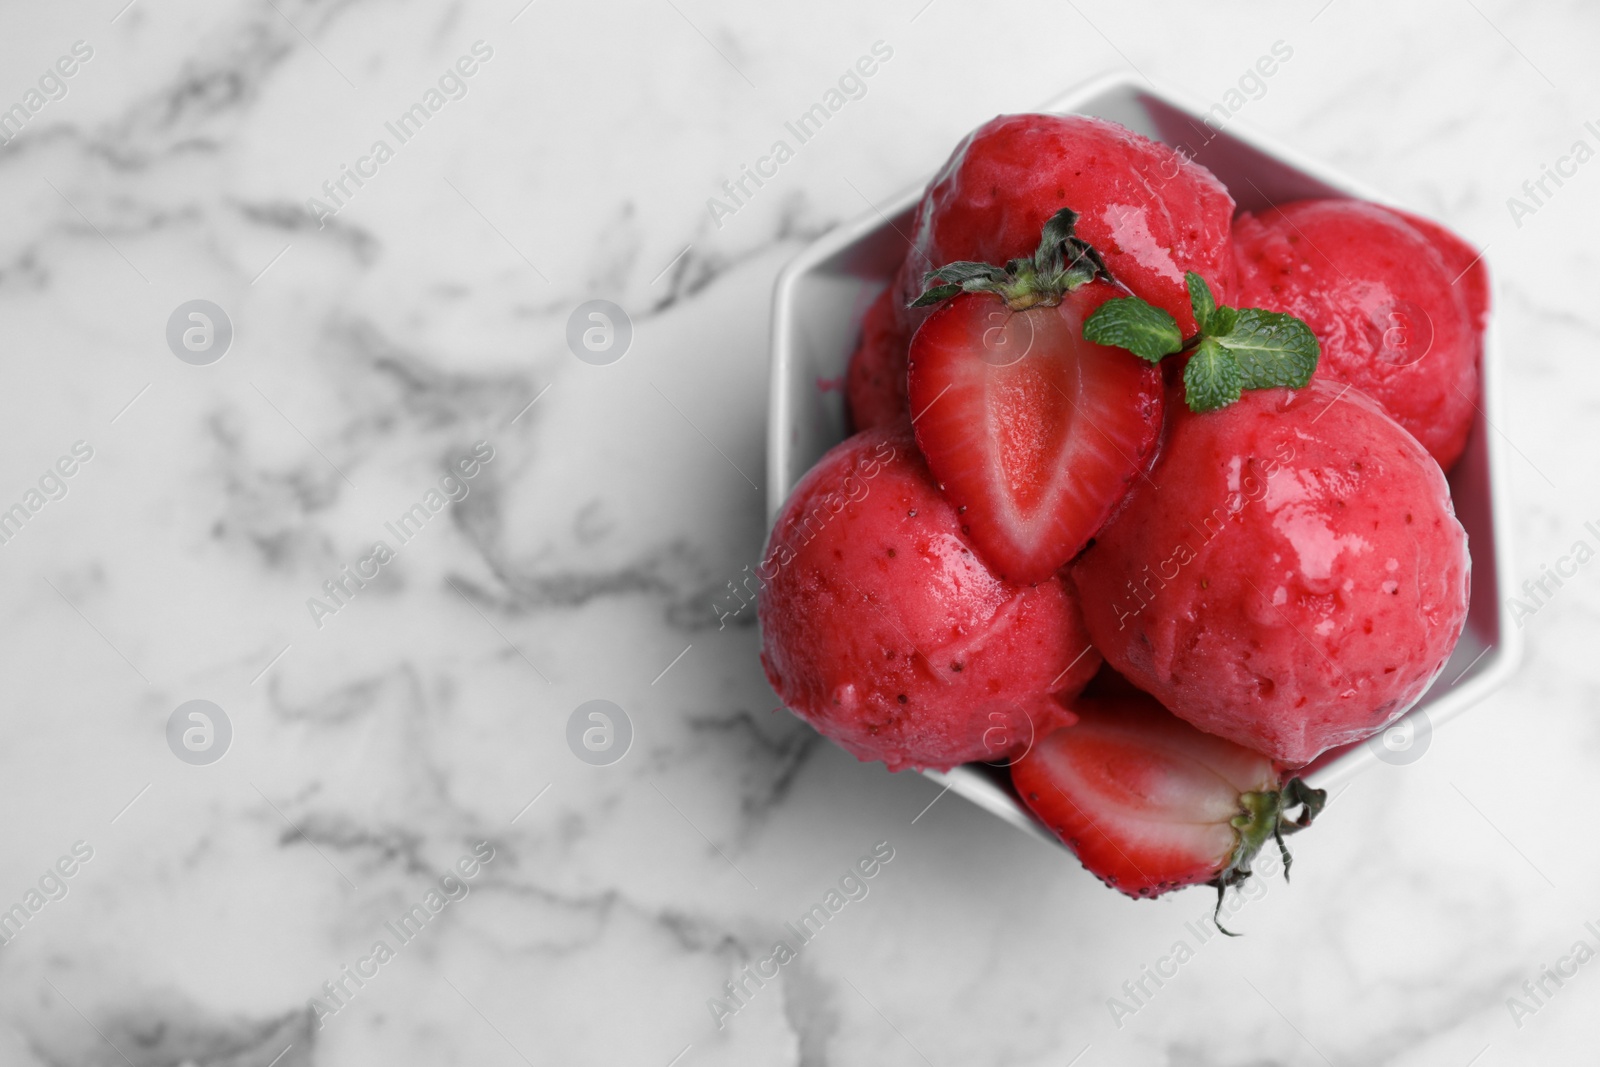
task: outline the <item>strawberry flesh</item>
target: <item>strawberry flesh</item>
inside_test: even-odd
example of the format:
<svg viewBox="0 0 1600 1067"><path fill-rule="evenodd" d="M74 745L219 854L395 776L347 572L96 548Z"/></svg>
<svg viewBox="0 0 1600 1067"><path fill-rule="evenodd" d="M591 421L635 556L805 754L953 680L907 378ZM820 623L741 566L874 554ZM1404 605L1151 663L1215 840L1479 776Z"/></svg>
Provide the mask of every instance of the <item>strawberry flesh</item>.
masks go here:
<svg viewBox="0 0 1600 1067"><path fill-rule="evenodd" d="M1119 291L1104 282L1094 282L1066 294L1061 304L1013 312L990 293L963 293L941 305L917 332L910 351L909 391L918 445L947 497L960 512L963 530L997 574L1013 582L1042 581L1077 554L1107 519L1145 467L1159 436L1163 403L1160 370L1121 349L1095 345L1082 339L1082 319Z"/></svg>
<svg viewBox="0 0 1600 1067"><path fill-rule="evenodd" d="M1132 897L1143 898L1198 884L1234 885L1248 876L1251 856L1271 837L1307 824L1322 800L1312 791L1286 790L1270 758L1193 728L1107 669L1071 705L1079 721L1047 736L1011 767L1013 785L1029 809L1104 883ZM1282 814L1308 796L1312 804L1299 821L1289 822Z"/></svg>

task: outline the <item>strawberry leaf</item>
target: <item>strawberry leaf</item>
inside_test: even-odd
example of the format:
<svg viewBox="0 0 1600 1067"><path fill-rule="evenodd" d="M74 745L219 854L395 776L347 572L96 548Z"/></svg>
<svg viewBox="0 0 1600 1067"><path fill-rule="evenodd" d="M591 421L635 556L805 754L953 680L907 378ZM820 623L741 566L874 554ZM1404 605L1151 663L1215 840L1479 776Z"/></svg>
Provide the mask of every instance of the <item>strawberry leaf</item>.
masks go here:
<svg viewBox="0 0 1600 1067"><path fill-rule="evenodd" d="M1078 214L1065 207L1048 219L1042 229L1040 244L1032 256L1012 258L1003 267L976 261L956 261L924 274L924 286L941 281L910 302L909 307L928 307L962 292L995 294L1013 311L1060 304L1064 295L1098 278L1110 279L1102 257L1095 249L1072 234Z"/></svg>
<svg viewBox="0 0 1600 1067"><path fill-rule="evenodd" d="M1210 335L1232 354L1240 371L1242 388L1251 389L1275 387L1302 388L1309 382L1317 367L1320 351L1316 337L1307 324L1291 315L1250 308L1240 310L1227 332Z"/></svg>
<svg viewBox="0 0 1600 1067"><path fill-rule="evenodd" d="M1192 412L1201 413L1218 409L1236 402L1241 397L1242 377L1240 366L1234 355L1217 340L1205 337L1191 356L1184 372L1186 401Z"/></svg>
<svg viewBox="0 0 1600 1067"><path fill-rule="evenodd" d="M1003 279L1005 272L990 264L966 261L957 261L925 274L924 279L925 284L936 280L961 285L979 280L996 281Z"/></svg>
<svg viewBox="0 0 1600 1067"><path fill-rule="evenodd" d="M1041 232L1040 244L1035 254L1036 261L1042 268L1053 255L1059 264L1061 247L1074 238L1074 230L1079 214L1069 208L1063 208L1056 212L1045 224Z"/></svg>
<svg viewBox="0 0 1600 1067"><path fill-rule="evenodd" d="M1217 306L1213 295L1206 281L1197 273L1190 271L1185 273L1185 278L1195 319L1200 333L1207 333L1212 313Z"/></svg>
<svg viewBox="0 0 1600 1067"><path fill-rule="evenodd" d="M1164 356L1180 351L1183 345L1183 339L1175 320L1170 314L1136 297L1112 299L1103 304L1084 321L1083 337L1092 343L1125 348L1140 358L1152 363L1159 362Z"/></svg>
<svg viewBox="0 0 1600 1067"><path fill-rule="evenodd" d="M950 284L935 287L928 289L908 305L912 308L930 306L956 295L962 291L962 286L957 284Z"/></svg>

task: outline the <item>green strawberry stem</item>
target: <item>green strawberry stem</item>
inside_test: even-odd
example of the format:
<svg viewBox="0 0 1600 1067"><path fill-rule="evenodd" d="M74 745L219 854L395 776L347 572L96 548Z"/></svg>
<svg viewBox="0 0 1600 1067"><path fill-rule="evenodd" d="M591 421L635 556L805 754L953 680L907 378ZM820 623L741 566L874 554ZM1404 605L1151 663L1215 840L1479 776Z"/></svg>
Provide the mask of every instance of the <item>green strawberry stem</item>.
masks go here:
<svg viewBox="0 0 1600 1067"><path fill-rule="evenodd" d="M955 261L924 275L924 284L930 286L908 306L927 307L962 292L986 292L998 295L1013 312L1035 307L1059 305L1063 295L1098 277L1111 279L1100 253L1073 234L1078 213L1064 208L1051 217L1042 229L1040 242L1033 256L1011 259L1004 267L973 261Z"/></svg>
<svg viewBox="0 0 1600 1067"><path fill-rule="evenodd" d="M1300 777L1293 777L1279 790L1243 793L1240 798L1243 810L1230 821L1237 833L1237 843L1228 864L1210 884L1216 887L1218 896L1214 919L1219 930L1229 936L1238 936L1221 925L1220 912L1226 889L1241 884L1252 875L1251 862L1270 838L1277 843L1283 861L1285 880L1288 881L1292 858L1282 837L1310 826L1326 804L1326 791L1309 787ZM1297 816L1290 818L1289 813L1296 808L1301 809Z"/></svg>

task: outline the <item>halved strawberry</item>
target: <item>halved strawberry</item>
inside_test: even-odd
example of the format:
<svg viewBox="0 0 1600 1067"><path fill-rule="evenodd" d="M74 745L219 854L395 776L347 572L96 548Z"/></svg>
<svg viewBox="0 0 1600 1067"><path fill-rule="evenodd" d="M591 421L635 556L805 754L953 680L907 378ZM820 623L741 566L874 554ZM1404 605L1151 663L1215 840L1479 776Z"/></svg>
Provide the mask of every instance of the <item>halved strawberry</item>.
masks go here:
<svg viewBox="0 0 1600 1067"><path fill-rule="evenodd" d="M1053 732L1010 768L1014 786L1031 811L1104 883L1134 898L1152 897L1190 885L1211 884L1221 892L1249 877L1251 861L1268 840L1275 840L1283 853L1286 877L1290 859L1281 837L1309 825L1325 803L1325 794L1292 777L1286 783L1270 758L1194 728L1106 668L1085 693L1071 703L1079 723Z"/></svg>
<svg viewBox="0 0 1600 1067"><path fill-rule="evenodd" d="M1012 582L1040 582L1074 557L1100 528L1146 466L1159 437L1163 399L1160 370L1120 348L1097 345L1083 339L1082 321L1103 303L1126 293L1109 282L1096 252L1071 235L1075 213L1063 209L1047 223L1034 258L1014 260L1004 268L974 263L953 263L927 276L944 283L922 295L919 306L947 300L917 330L910 348L908 391L918 445L945 494L961 513L964 532L994 570Z"/></svg>

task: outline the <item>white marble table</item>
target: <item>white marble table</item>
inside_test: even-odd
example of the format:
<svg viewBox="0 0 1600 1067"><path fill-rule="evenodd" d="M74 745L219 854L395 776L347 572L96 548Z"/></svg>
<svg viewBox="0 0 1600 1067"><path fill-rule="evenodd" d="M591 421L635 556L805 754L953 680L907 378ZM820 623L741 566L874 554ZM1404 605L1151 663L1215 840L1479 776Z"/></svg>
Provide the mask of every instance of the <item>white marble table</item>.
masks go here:
<svg viewBox="0 0 1600 1067"><path fill-rule="evenodd" d="M925 177L967 128L1118 65L1190 92L1452 224L1490 250L1506 347L1518 562L1525 576L1557 564L1600 518L1592 429L1600 403L1594 296L1600 166L1570 162L1530 214L1506 205L1581 140L1600 149L1595 11L1489 2L1094 6L822 3L770 9L700 0L588 5L492 0L448 4L75 0L0 10L0 108L23 105L0 150L0 506L29 512L1 547L0 910L0 935L0 1065L682 1064L1176 1065L1277 1064L1513 1065L1594 1062L1600 965L1568 956L1577 940L1600 949L1600 866L1589 816L1600 805L1596 566L1580 567L1526 623L1527 664L1513 685L1436 735L1424 759L1357 779L1299 845L1293 885L1270 875L1232 920L1248 937L1199 941L1208 890L1135 904L1103 889L1075 863L917 778L854 762L779 709L760 673L752 611L719 622L712 603L760 552L769 291L777 269L810 238ZM635 736L620 763L593 767L568 747L568 718L591 699L624 708ZM622 306L634 331L620 362L583 362L567 346L568 316L591 298ZM168 350L168 316L195 298L219 305L234 331L221 361L195 366ZM213 701L232 727L224 759L195 766L168 746L168 718L187 700ZM803 145L787 129L880 42L872 74ZM811 942L787 930L879 843L880 861ZM1257 97L1229 91L1280 40L1293 51ZM798 950L762 986L750 978L782 938ZM748 983L735 1014L707 1007L733 979ZM440 482L481 441L472 478ZM1530 999L1546 965L1573 973Z"/></svg>

